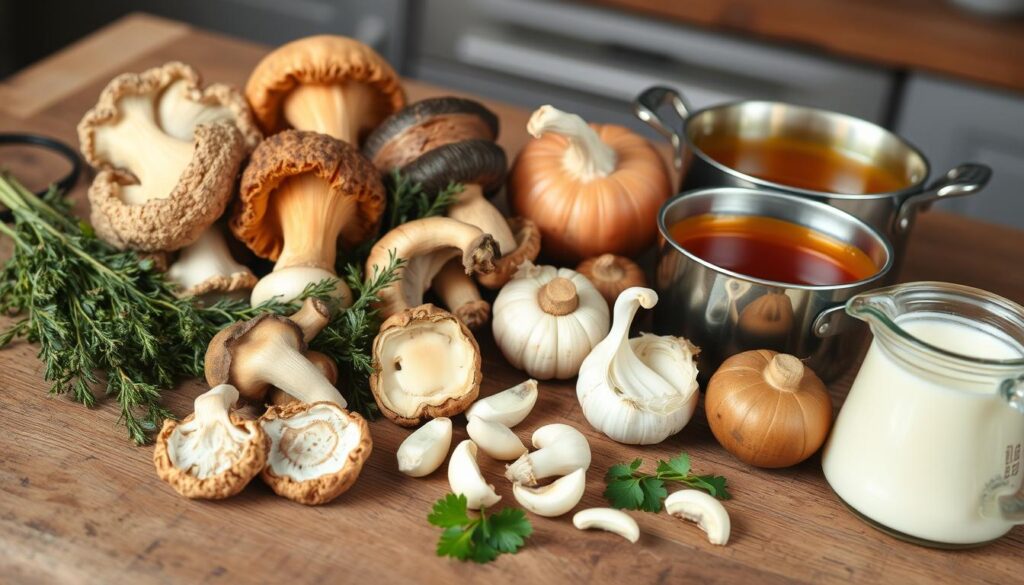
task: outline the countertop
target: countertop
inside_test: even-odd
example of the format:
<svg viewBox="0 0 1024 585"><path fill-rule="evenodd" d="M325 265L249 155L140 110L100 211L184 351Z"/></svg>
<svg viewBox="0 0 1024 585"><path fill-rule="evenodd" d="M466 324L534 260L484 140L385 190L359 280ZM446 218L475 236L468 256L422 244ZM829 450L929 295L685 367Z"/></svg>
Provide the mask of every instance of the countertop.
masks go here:
<svg viewBox="0 0 1024 585"><path fill-rule="evenodd" d="M660 445L640 448L616 444L593 431L581 417L572 382L543 382L537 408L515 431L525 440L537 426L563 420L583 430L592 444L593 461L581 507L602 506L603 475L610 465L643 456L649 463L688 450L698 472L726 475L735 498L725 503L732 517L732 537L727 547L712 547L696 527L663 514L633 513L643 533L635 546L610 533L576 531L569 516L552 519L530 516L536 532L522 551L481 567L434 556L438 530L425 521L433 502L449 490L443 470L421 480L406 477L396 471L395 450L409 432L383 419L371 423L374 449L355 487L329 505L308 508L276 496L257 479L239 496L218 503L181 499L154 475L151 447L135 447L127 439L114 404L103 399L93 411L60 396L49 396L34 345L19 343L0 352L0 573L5 583L206 583L277 582L462 583L466 582L719 583L913 583L968 582L1010 583L1019 581L1024 530L1019 527L998 542L975 550L949 552L922 548L893 539L864 524L841 505L825 483L817 456L794 468L774 471L754 469L732 458L712 438L701 410L683 432ZM241 84L267 48L144 15L129 16L0 84L0 129L44 132L75 144L75 125L111 76L177 59L195 65L207 80ZM904 278L956 281L1024 301L1024 233L935 212L921 217L910 247ZM488 333L478 335L485 358L482 396L508 387L526 378L503 361ZM502 145L513 155L524 142L527 111L488 101L502 119ZM166 405L181 417L191 411L191 400L204 389L197 381L166 391ZM483 458L483 471L504 498L501 504L515 504L500 465ZM410 81L406 86L413 100L445 91ZM53 160L27 155L38 171L53 170ZM838 406L848 386L846 381L830 387ZM456 419L456 441L465 438L464 421ZM0 256L6 256L10 243L2 242ZM83 198L84 182L73 193Z"/></svg>

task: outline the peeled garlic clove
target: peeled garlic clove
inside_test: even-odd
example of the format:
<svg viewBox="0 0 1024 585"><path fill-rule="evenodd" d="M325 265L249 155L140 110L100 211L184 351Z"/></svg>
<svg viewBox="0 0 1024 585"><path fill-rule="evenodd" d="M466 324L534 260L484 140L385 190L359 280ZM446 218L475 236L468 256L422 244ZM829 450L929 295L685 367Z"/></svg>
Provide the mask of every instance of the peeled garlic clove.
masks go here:
<svg viewBox="0 0 1024 585"><path fill-rule="evenodd" d="M434 471L443 463L451 444L452 436L452 421L446 417L439 417L429 421L407 437L397 450L397 459L399 471L412 477L422 477L428 475Z"/></svg>
<svg viewBox="0 0 1024 585"><path fill-rule="evenodd" d="M498 460L513 460L526 453L527 449L519 438L506 426L500 423L488 421L475 416L468 416L467 431L471 439L489 456Z"/></svg>
<svg viewBox="0 0 1024 585"><path fill-rule="evenodd" d="M548 485L536 488L526 487L520 484L513 484L513 494L518 503L528 510L541 516L554 517L562 515L568 512L580 502L585 490L585 470L578 469Z"/></svg>
<svg viewBox="0 0 1024 585"><path fill-rule="evenodd" d="M466 412L467 416L477 416L482 419L500 423L510 428L514 427L524 420L532 410L538 397L538 384L536 380L529 379L524 382L488 397L476 401Z"/></svg>
<svg viewBox="0 0 1024 585"><path fill-rule="evenodd" d="M527 486L536 486L539 478L567 475L577 469L587 470L591 461L591 452L585 436L574 428L566 424L556 423L537 428L532 437L533 445L539 450L523 455L506 467L506 477L513 482Z"/></svg>
<svg viewBox="0 0 1024 585"><path fill-rule="evenodd" d="M501 498L495 491L493 485L488 484L483 477L476 460L478 448L472 440L463 440L455 449L450 458L448 468L448 480L453 493L465 495L467 499L467 507L471 509L479 509L484 506L489 507L497 503Z"/></svg>
<svg viewBox="0 0 1024 585"><path fill-rule="evenodd" d="M573 518L573 524L578 530L599 529L618 534L632 543L637 543L640 533L638 525L632 517L619 510L611 508L589 508L576 513Z"/></svg>
<svg viewBox="0 0 1024 585"><path fill-rule="evenodd" d="M697 523L702 530L707 534L709 542L715 545L725 545L729 538L731 526L729 516L723 505L716 499L703 491L695 490L682 490L673 493L666 498L664 505L667 512L671 515Z"/></svg>

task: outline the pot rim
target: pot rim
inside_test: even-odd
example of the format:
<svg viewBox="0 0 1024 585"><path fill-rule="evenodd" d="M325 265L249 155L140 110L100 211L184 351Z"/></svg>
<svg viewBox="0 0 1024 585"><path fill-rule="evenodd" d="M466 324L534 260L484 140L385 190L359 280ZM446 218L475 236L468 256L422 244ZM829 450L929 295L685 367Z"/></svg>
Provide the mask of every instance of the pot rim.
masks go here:
<svg viewBox="0 0 1024 585"><path fill-rule="evenodd" d="M825 203L797 195L768 190L739 187L712 187L686 191L673 196L661 206L658 215L658 229L663 240L689 259L719 274L772 288L813 291L839 291L862 288L885 278L893 268L895 253L891 242L879 231L853 215ZM688 197L724 192L739 192L746 197L755 196L759 198L765 197L782 199L797 205L804 205L816 210L815 213L829 214L856 225L876 239L886 253L885 263L870 277L852 282L833 285L808 285L775 281L752 276L730 270L708 261L690 252L672 238L665 221L665 217L671 207L679 201ZM791 223L798 223L787 219Z"/></svg>
<svg viewBox="0 0 1024 585"><path fill-rule="evenodd" d="M735 100L705 107L688 115L683 119L682 138L689 149L703 161L722 172L765 189L771 189L818 199L859 200L876 200L893 198L897 199L923 191L931 173L931 163L920 148L905 138L879 125L855 116L821 108L767 100ZM897 141L920 159L924 167L924 173L919 180L897 191L877 193L855 194L811 190L766 180L744 173L717 161L694 144L688 131L690 123L702 114L712 111L744 106L758 104L801 110L840 119L853 124L867 125L875 128Z"/></svg>

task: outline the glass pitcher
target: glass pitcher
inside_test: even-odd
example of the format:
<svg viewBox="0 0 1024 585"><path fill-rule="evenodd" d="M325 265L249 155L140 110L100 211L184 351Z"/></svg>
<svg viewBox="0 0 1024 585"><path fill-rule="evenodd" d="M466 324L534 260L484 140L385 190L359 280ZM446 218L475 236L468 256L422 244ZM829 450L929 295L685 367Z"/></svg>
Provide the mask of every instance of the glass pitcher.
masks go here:
<svg viewBox="0 0 1024 585"><path fill-rule="evenodd" d="M868 323L874 337L822 454L823 471L830 486L855 513L886 532L922 544L944 547L971 546L994 540L1024 521L1024 497L1022 493L1024 426L1024 308L997 295L964 286L935 282L918 282L889 287L857 295L847 303L847 313Z"/></svg>

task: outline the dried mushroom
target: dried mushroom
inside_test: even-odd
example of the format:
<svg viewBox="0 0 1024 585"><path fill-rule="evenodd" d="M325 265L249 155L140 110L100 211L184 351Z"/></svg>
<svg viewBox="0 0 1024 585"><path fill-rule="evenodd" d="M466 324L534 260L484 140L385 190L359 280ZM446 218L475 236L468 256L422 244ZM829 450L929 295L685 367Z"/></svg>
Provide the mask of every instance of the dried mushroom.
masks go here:
<svg viewBox="0 0 1024 585"><path fill-rule="evenodd" d="M181 421L166 420L157 438L153 458L158 476L182 496L197 499L221 499L237 494L263 469L267 461L270 442L267 436L256 421L243 419L230 411L240 395L232 385L224 384L215 387L195 399L193 413Z"/></svg>
<svg viewBox="0 0 1024 585"><path fill-rule="evenodd" d="M385 189L376 170L354 147L321 134L291 130L274 135L259 145L243 174L238 205L230 224L234 234L258 256L276 261L273 272L262 278L253 290L251 300L254 305L275 297L285 302L295 299L307 285L327 279L336 280L336 298L345 306L351 303L351 292L334 271L339 238L345 246L354 246L375 234L384 205Z"/></svg>
<svg viewBox="0 0 1024 585"><path fill-rule="evenodd" d="M91 220L99 236L114 246L149 252L176 250L195 241L222 214L231 196L238 167L261 138L242 95L228 85L214 84L201 90L199 74L187 65L175 62L137 74L125 73L113 79L102 92L96 105L87 112L77 127L83 157L100 171L87 192L92 210Z"/></svg>
<svg viewBox="0 0 1024 585"><path fill-rule="evenodd" d="M540 232L531 221L518 219L510 223L486 197L497 194L504 182L507 160L503 149L495 143L499 129L498 118L489 110L476 101L453 97L438 97L424 100L411 105L384 121L365 142L364 151L382 172L397 169L408 179L422 184L425 191L431 193L438 192L451 182L462 184L464 188L455 203L448 208L447 216L477 227L493 236L498 245L501 257L495 261L495 273L477 276L479 281L490 288L499 288L510 279L520 263L537 258L540 248Z"/></svg>
<svg viewBox="0 0 1024 585"><path fill-rule="evenodd" d="M329 502L348 490L356 480L372 449L372 442L367 422L357 413L349 412L336 404L327 401L310 404L293 404L272 407L260 418L260 424L271 441L270 453L261 477L277 494L302 504L317 505Z"/></svg>
<svg viewBox="0 0 1024 585"><path fill-rule="evenodd" d="M449 417L462 412L477 398L482 377L480 352L475 338L462 322L449 313L430 304L402 311L385 320L373 344L373 372L370 377L370 388L380 409L385 416L402 426L414 426L433 417Z"/></svg>
<svg viewBox="0 0 1024 585"><path fill-rule="evenodd" d="M206 300L213 300L246 296L258 280L249 268L235 261L231 254L223 233L217 226L213 226L200 236L198 240L182 249L178 258L167 270L166 277L178 287L178 295L183 296L194 296Z"/></svg>
<svg viewBox="0 0 1024 585"><path fill-rule="evenodd" d="M465 274L485 274L495 270L493 261L497 254L497 247L492 237L473 226L450 218L440 217L432 217L410 221L396 227L383 236L373 247L367 259L365 274L372 275L385 269L389 263L392 253L406 262L399 268L397 280L379 293L381 301L379 308L384 318L422 304L424 294L448 262L453 259L460 261ZM447 300L459 300L459 297L449 296Z"/></svg>
<svg viewBox="0 0 1024 585"><path fill-rule="evenodd" d="M485 325L489 321L491 308L490 304L482 298L476 284L465 272L459 258L451 258L433 279L432 284L433 289L452 313L462 321L469 329L476 330Z"/></svg>
<svg viewBox="0 0 1024 585"><path fill-rule="evenodd" d="M250 75L245 92L260 125L268 136L289 128L319 132L355 145L380 122L405 104L405 97L398 76L389 64L370 47L351 38L329 35L321 35L302 38L284 45L264 57Z"/></svg>

